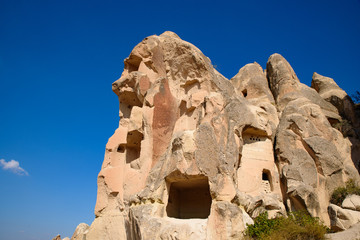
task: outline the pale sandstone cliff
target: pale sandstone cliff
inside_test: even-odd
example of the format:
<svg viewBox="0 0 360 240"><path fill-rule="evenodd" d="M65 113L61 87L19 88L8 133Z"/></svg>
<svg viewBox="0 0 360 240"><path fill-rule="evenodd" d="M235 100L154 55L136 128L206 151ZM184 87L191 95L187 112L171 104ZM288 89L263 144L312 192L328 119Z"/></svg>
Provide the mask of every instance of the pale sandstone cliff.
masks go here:
<svg viewBox="0 0 360 240"><path fill-rule="evenodd" d="M262 212L267 210L271 217L291 211L304 209L329 225L330 221L328 212L329 200L332 190L343 185L349 178L359 182L359 126L352 102L334 81L314 73L312 88L301 84L290 64L278 53L269 57L266 72L256 63L245 65L230 81L214 69L209 59L193 45L180 39L175 33L166 32L158 36L150 36L137 45L125 61L125 68L120 79L113 83L113 91L118 95L120 104L120 117L119 126L106 145L105 157L98 179L98 192L95 210L96 217L90 228L73 235L72 239L98 240L119 239L240 239L247 223ZM346 118L353 135L348 136L334 127L339 124Z"/></svg>

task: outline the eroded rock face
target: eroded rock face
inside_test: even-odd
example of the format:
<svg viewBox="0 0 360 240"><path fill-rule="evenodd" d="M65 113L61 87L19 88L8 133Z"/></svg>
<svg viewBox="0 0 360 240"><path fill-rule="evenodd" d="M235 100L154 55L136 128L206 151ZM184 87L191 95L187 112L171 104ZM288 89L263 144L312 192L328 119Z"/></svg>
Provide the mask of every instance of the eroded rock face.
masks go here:
<svg viewBox="0 0 360 240"><path fill-rule="evenodd" d="M106 145L105 157L98 179L98 193L95 211L96 218L90 227L80 234L87 240L109 239L240 239L247 223L264 211L268 211L270 217L286 214L286 210L305 210L327 223L331 223L327 212L331 191L351 178L359 182L359 176L352 160L351 142L330 124L329 119L342 120L340 110L315 90L301 84L290 64L279 54L272 55L268 62L266 72L256 63L246 65L229 81L214 69L209 59L193 45L180 39L175 33L166 32L158 36L150 36L137 45L125 61L124 71L119 79L113 83L113 91L117 94L120 104L120 117L119 126Z"/></svg>
<svg viewBox="0 0 360 240"><path fill-rule="evenodd" d="M357 120L355 113L354 105L350 97L338 86L334 80L328 77L323 76L315 72L313 75L311 86L313 88L317 91L322 98L329 102L337 108L342 117L354 123L354 126L359 126L358 119Z"/></svg>
<svg viewBox="0 0 360 240"><path fill-rule="evenodd" d="M58 235L51 240L61 240L61 239L60 235Z"/></svg>
<svg viewBox="0 0 360 240"><path fill-rule="evenodd" d="M86 237L86 233L87 234L89 229L89 225L88 225L85 223L80 223L76 228L74 233L72 237L71 236L71 240L82 240Z"/></svg>
<svg viewBox="0 0 360 240"><path fill-rule="evenodd" d="M315 89L323 99L335 106L342 117L341 119L334 119L328 118L332 126L342 132L344 136L350 140L351 144L352 160L355 166L360 174L360 116L352 100L336 83L333 79L314 73L312 80L311 87Z"/></svg>
<svg viewBox="0 0 360 240"><path fill-rule="evenodd" d="M331 225L332 229L336 231L341 230L349 229L352 226L360 222L360 212L348 209L344 209L340 207L330 203L329 208L329 213L331 221Z"/></svg>
<svg viewBox="0 0 360 240"><path fill-rule="evenodd" d="M352 194L348 196L344 199L344 200L342 204L342 208L349 209L357 211L360 211L360 196Z"/></svg>
<svg viewBox="0 0 360 240"><path fill-rule="evenodd" d="M326 237L330 240L345 240L343 239L352 240L359 240L360 238L360 223L358 223L356 224L350 228L344 231L330 234L326 234Z"/></svg>

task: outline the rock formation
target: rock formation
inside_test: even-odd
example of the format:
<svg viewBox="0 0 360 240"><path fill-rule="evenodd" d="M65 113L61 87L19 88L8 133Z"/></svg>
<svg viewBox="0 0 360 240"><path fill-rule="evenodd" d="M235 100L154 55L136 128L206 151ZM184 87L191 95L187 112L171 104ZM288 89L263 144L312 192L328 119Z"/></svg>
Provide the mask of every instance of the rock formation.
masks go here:
<svg viewBox="0 0 360 240"><path fill-rule="evenodd" d="M66 237L62 239L60 238L62 237L58 234L57 236L52 239L52 240L71 240L67 237Z"/></svg>
<svg viewBox="0 0 360 240"><path fill-rule="evenodd" d="M89 225L88 225L84 223L80 223L75 230L75 231L72 237L71 236L71 240L82 240L86 239L86 235L89 229Z"/></svg>
<svg viewBox="0 0 360 240"><path fill-rule="evenodd" d="M51 240L61 240L61 239L60 235L58 235Z"/></svg>
<svg viewBox="0 0 360 240"><path fill-rule="evenodd" d="M111 87L118 97L120 105L120 117L119 126L106 145L104 162L98 177L98 192L95 210L96 218L89 228L81 228L81 238L71 238L88 240L129 239L241 239L247 223L264 211L268 211L270 217L286 215L287 211L305 210L325 223L330 224L328 209L331 192L349 179L359 182L359 120L354 111L354 105L349 97L329 78L314 74L312 88L301 84L290 64L279 54L270 55L265 71L256 63L246 65L229 81L212 66L210 59L193 45L180 39L175 33L166 32L158 36L149 36L137 45L125 61L125 68L120 78ZM335 126L345 121L348 125L348 134Z"/></svg>
<svg viewBox="0 0 360 240"><path fill-rule="evenodd" d="M359 240L360 238L360 223L358 223L356 224L350 228L344 231L330 234L326 234L327 239L332 240L342 240L346 239L347 240Z"/></svg>

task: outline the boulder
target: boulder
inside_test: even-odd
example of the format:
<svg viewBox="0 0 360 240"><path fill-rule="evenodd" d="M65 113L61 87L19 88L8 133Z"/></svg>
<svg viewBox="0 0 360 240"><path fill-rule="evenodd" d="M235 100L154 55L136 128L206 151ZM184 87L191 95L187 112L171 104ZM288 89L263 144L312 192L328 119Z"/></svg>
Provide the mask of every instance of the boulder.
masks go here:
<svg viewBox="0 0 360 240"><path fill-rule="evenodd" d="M346 197L342 203L342 208L358 211L360 211L360 197L359 195L351 194Z"/></svg>
<svg viewBox="0 0 360 240"><path fill-rule="evenodd" d="M356 224L350 228L344 231L330 234L326 234L326 237L330 240L360 240L360 223L358 223Z"/></svg>
<svg viewBox="0 0 360 240"><path fill-rule="evenodd" d="M349 228L360 222L360 212L347 209L344 209L336 205L332 204L330 204L328 208L330 218L331 222L331 228L336 231L341 231Z"/></svg>

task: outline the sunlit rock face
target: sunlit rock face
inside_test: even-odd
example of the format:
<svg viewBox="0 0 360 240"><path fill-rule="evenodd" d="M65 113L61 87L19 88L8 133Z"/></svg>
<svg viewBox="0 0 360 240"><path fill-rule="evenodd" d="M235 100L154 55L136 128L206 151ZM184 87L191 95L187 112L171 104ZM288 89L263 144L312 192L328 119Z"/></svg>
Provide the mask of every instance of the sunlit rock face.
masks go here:
<svg viewBox="0 0 360 240"><path fill-rule="evenodd" d="M258 63L245 65L230 81L214 69L209 58L193 45L180 39L175 33L166 32L158 36L149 36L137 45L125 61L124 71L119 79L111 87L118 97L120 105L120 117L119 126L107 142L104 161L98 177L98 192L95 210L96 219L82 236L87 240L128 239L241 239L247 223L264 211L268 211L270 217L286 215L287 210L305 210L330 225L328 211L330 192L351 178L359 182L359 175L353 161L351 141L330 124L342 121L343 112L326 96L318 93L320 86L313 89L301 84L290 64L278 53L270 57L265 72ZM345 112L352 103L343 103ZM352 114L345 115L355 121Z"/></svg>

